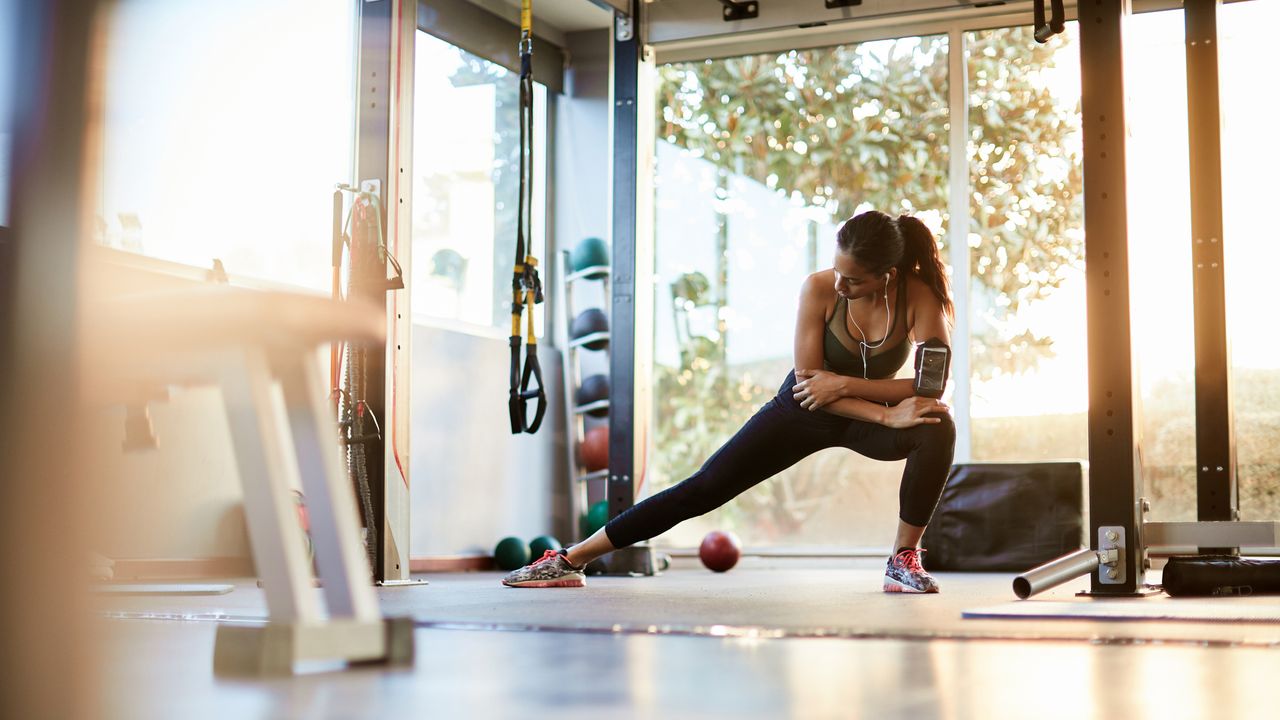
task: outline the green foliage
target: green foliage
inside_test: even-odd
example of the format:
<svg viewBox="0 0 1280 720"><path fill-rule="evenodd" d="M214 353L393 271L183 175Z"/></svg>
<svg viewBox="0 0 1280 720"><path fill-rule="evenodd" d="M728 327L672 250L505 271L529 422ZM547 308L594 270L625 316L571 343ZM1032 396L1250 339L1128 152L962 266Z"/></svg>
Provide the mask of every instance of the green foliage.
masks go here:
<svg viewBox="0 0 1280 720"><path fill-rule="evenodd" d="M1046 298L1071 274L1083 268L1083 237L1082 168L1079 145L1079 104L1063 108L1044 81L1044 72L1055 67L1054 46L1033 43L1030 27L977 32L968 46L969 134L967 145L970 173L970 264L975 283L974 293L990 310L973 318L971 341L976 375L989 378L997 370L1014 374L1033 369L1041 358L1052 354L1052 338L1029 331L1012 329L1008 321L1027 303Z"/></svg>
<svg viewBox="0 0 1280 720"><path fill-rule="evenodd" d="M949 227L948 198L949 139L947 37L933 36L661 67L658 94L658 136L739 175L751 177L842 219L864 204L890 213L933 211ZM967 145L972 193L969 226L971 265L978 296L989 309L973 322L974 367L980 375L1025 371L1051 352L1052 339L1010 326L1010 320L1025 303L1045 298L1083 264L1081 178L1078 143L1078 107L1061 107L1044 81L1044 70L1054 68L1056 45L1039 46L1024 27L974 33L967 42L970 132Z"/></svg>
<svg viewBox="0 0 1280 720"><path fill-rule="evenodd" d="M797 195L810 205L826 208L834 217L847 217L864 201L887 211L946 207L948 146L946 38L934 37L891 43L841 46L836 48L665 66L660 71L658 136L735 172L762 181L787 195Z"/></svg>

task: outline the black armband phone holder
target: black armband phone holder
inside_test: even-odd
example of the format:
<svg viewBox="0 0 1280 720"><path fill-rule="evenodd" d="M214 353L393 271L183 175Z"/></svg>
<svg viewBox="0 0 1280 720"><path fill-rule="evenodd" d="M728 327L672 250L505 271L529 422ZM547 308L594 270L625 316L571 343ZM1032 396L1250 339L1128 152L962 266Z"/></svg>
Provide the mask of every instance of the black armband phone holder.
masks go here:
<svg viewBox="0 0 1280 720"><path fill-rule="evenodd" d="M947 344L935 337L920 344L916 347L914 388L915 394L922 397L939 398L943 395L949 373L951 350Z"/></svg>

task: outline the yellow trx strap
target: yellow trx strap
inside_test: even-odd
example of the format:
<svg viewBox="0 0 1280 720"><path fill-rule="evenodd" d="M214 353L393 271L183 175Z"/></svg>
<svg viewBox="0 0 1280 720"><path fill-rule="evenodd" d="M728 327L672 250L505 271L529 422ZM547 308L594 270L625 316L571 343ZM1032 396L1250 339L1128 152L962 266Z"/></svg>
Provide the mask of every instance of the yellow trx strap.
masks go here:
<svg viewBox="0 0 1280 720"><path fill-rule="evenodd" d="M520 50L521 66L519 87L520 147L519 195L517 219L517 238L512 287L512 314L509 412L512 434L537 432L546 410L547 400L536 350L537 346L533 307L543 301L543 291L537 268L538 260L528 251L526 240L531 241L533 142L533 114L531 0L522 0ZM527 324L527 346L522 368L520 351L522 315L526 306L531 309ZM528 414L527 403L530 399L537 402L531 419Z"/></svg>

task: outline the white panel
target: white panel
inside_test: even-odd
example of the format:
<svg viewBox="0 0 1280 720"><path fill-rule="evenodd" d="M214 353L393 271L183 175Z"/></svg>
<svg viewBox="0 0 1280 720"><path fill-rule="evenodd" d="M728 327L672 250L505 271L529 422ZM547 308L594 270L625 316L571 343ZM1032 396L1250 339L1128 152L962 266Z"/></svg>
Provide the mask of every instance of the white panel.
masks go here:
<svg viewBox="0 0 1280 720"><path fill-rule="evenodd" d="M409 580L410 494L410 466L411 326L410 314L413 272L405 271L403 275L404 289L388 293L386 388L386 434L384 438L384 522L381 535L383 550L382 577L388 580ZM392 44L392 63L397 85L391 108L393 132L388 161L389 173L387 199L388 229L387 246L402 268L412 268L412 183L403 181L413 177L414 93L416 18L417 0L396 0Z"/></svg>
<svg viewBox="0 0 1280 720"><path fill-rule="evenodd" d="M243 497L220 392L215 386L176 391L169 400L148 405L159 446L154 450L123 452L124 411L118 407L101 410L91 415L86 423L86 455L99 459L88 485L94 493L95 525L90 535L95 551L114 558L175 558L248 557L249 547L242 505Z"/></svg>
<svg viewBox="0 0 1280 720"><path fill-rule="evenodd" d="M872 22L906 24L926 19L970 17L1013 12L1031 12L1032 2L1012 2L992 7L978 7L966 0L866 0L858 7L828 9L818 0L799 2L795 0L760 0L759 16L753 19L725 22L721 4L704 0L658 0L647 7L648 42L657 44L728 35L738 35L804 27L855 23L860 27Z"/></svg>
<svg viewBox="0 0 1280 720"><path fill-rule="evenodd" d="M1143 525L1143 540L1148 548L1163 547L1257 547L1268 548L1280 545L1280 522L1249 522L1207 521L1203 522L1148 522Z"/></svg>
<svg viewBox="0 0 1280 720"><path fill-rule="evenodd" d="M549 405L543 425L536 435L511 435L508 414L508 340L483 337L415 324L413 328L413 374L411 452L415 460L412 477L412 557L491 553L498 540L511 534L527 540L555 529L561 509L555 496L566 469L560 352L545 345L538 347Z"/></svg>

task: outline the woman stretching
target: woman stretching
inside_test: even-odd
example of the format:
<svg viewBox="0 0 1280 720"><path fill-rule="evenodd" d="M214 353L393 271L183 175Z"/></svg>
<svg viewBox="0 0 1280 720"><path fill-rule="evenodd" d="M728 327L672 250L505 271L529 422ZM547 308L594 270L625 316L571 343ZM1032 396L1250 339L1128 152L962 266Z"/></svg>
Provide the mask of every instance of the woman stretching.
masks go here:
<svg viewBox="0 0 1280 720"><path fill-rule="evenodd" d="M879 461L907 459L900 486L899 525L882 587L887 592L935 593L939 586L921 565L918 544L940 496L953 458L955 428L945 403L915 395L913 379L892 379L912 353L912 343L935 339L949 345L948 319L954 313L945 274L933 235L919 219L870 211L847 220L838 232L834 268L811 274L802 285L794 342L794 368L775 395L691 477L634 505L572 548L548 552L537 561L506 576L502 583L514 587L580 587L586 584L583 569L588 562L618 548L655 537L684 520L705 514L813 453L826 448L845 447Z"/></svg>

